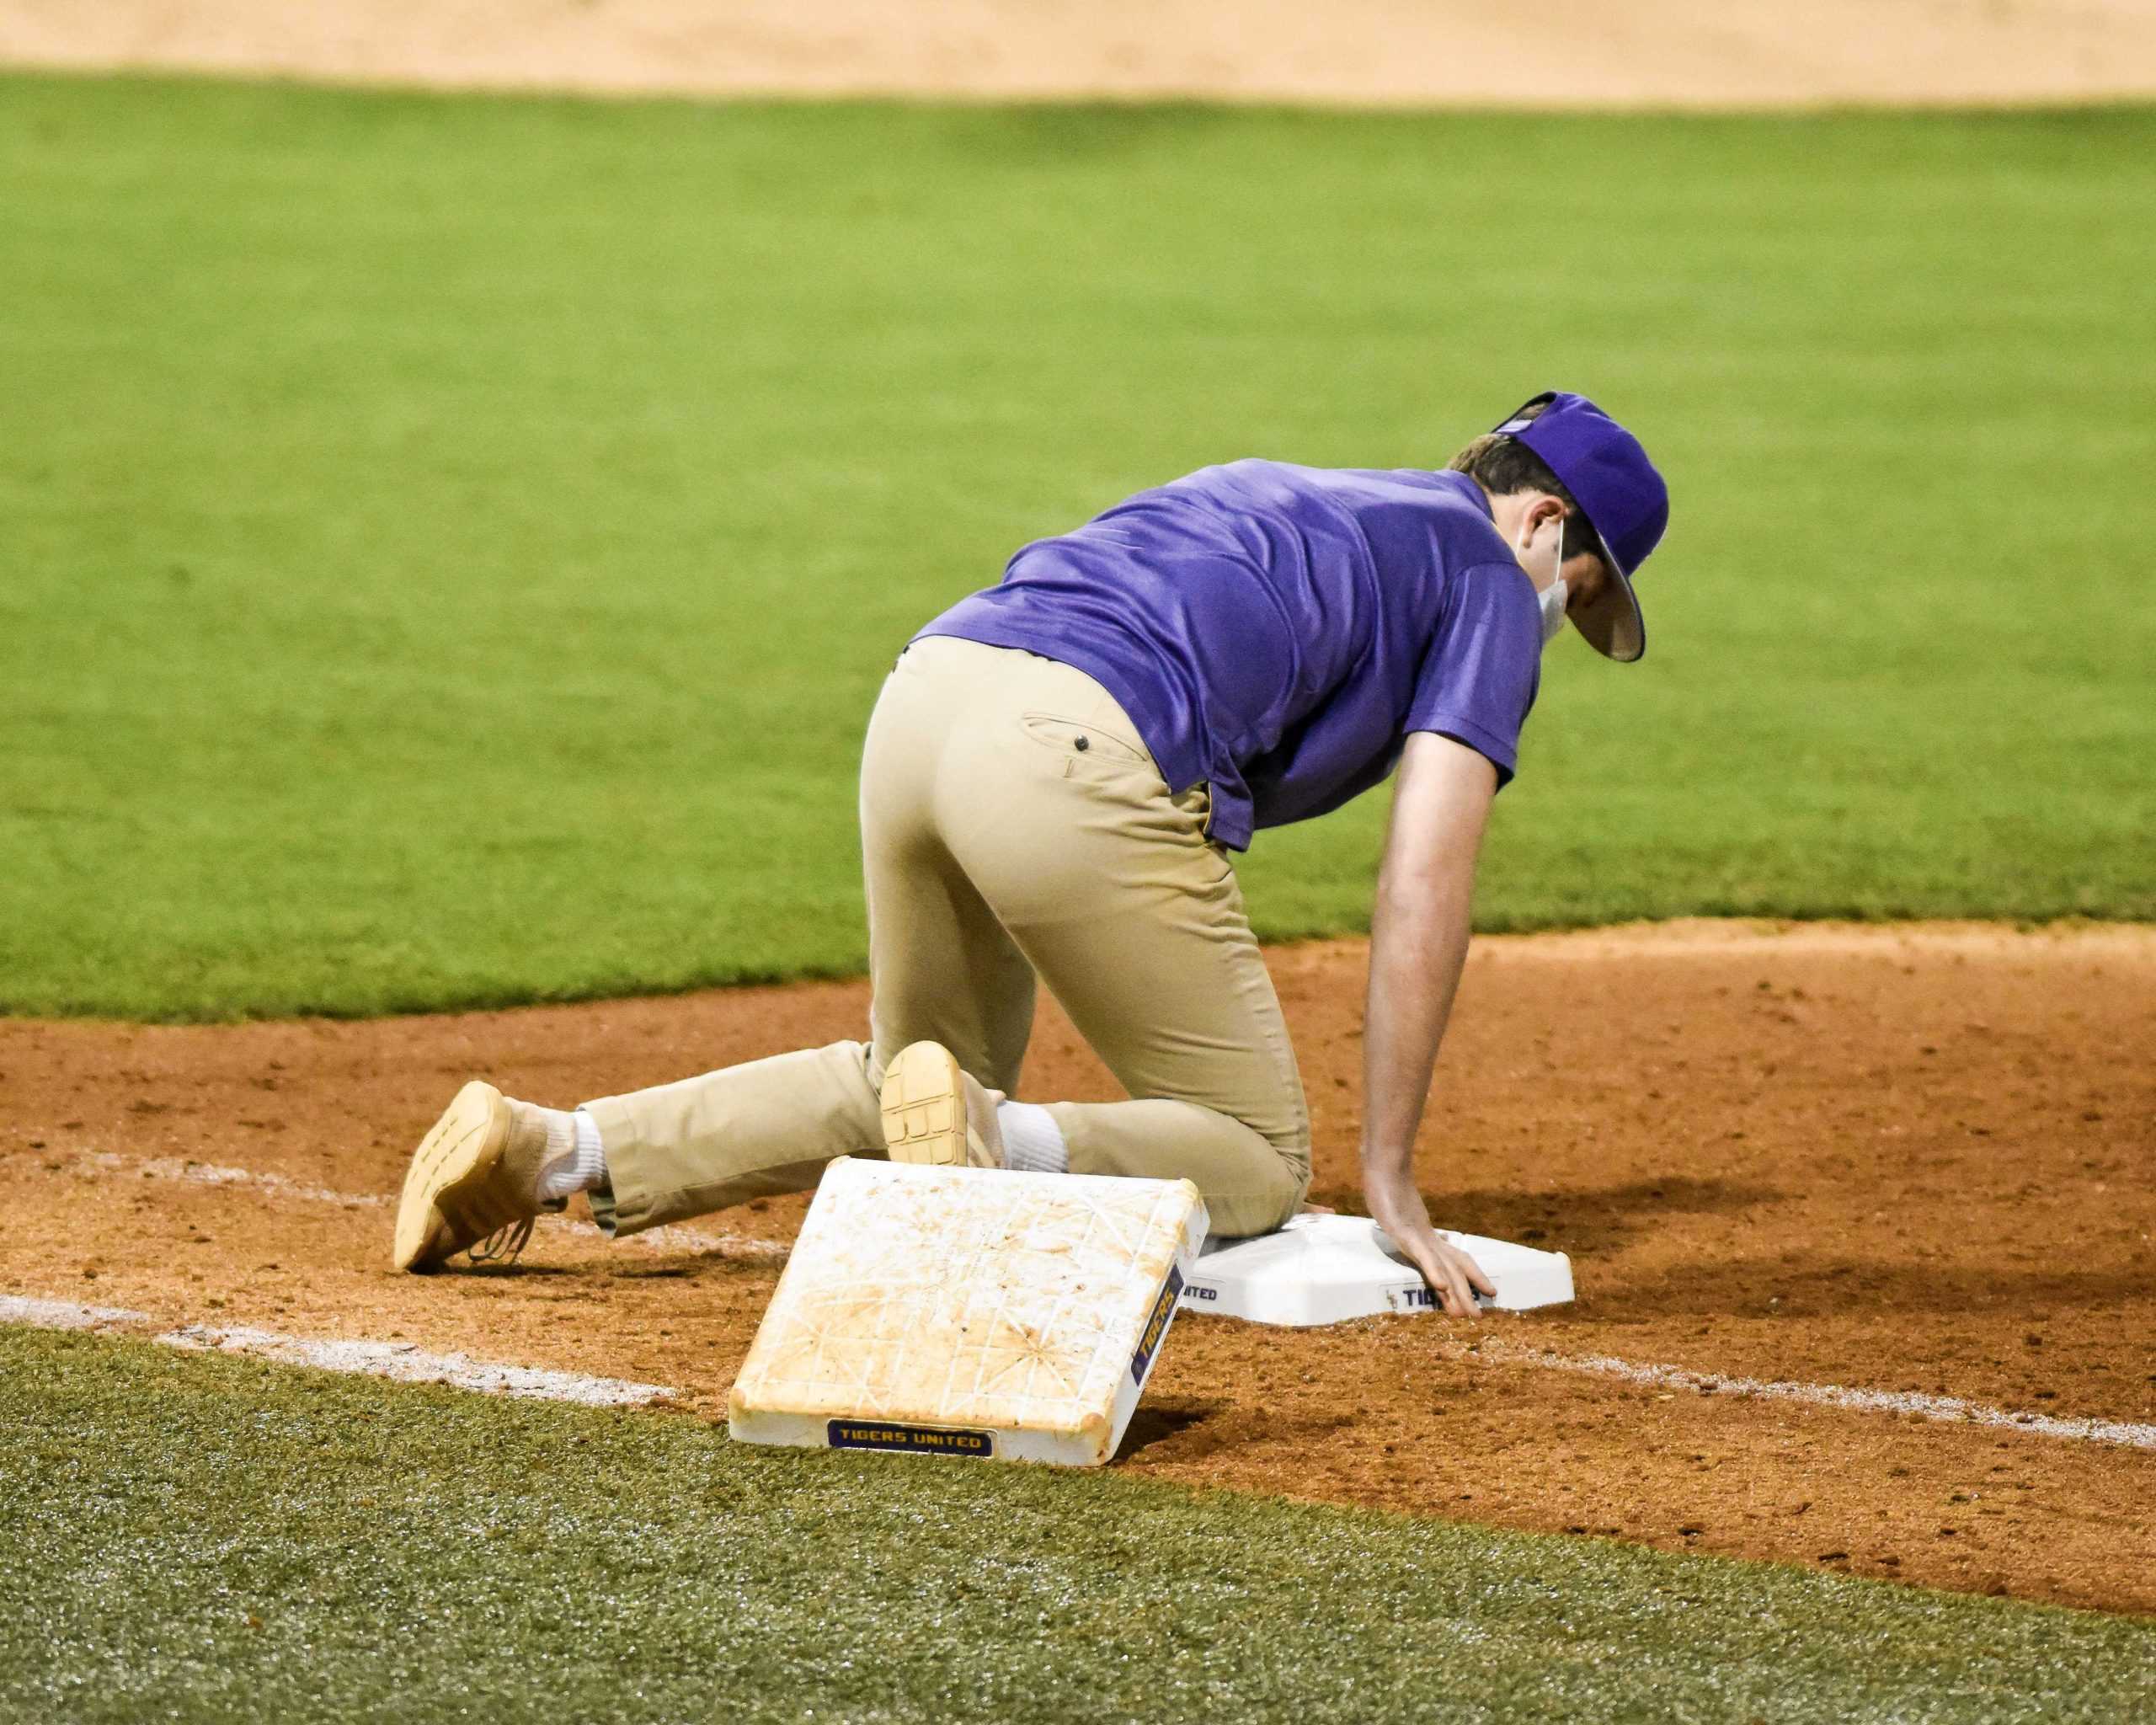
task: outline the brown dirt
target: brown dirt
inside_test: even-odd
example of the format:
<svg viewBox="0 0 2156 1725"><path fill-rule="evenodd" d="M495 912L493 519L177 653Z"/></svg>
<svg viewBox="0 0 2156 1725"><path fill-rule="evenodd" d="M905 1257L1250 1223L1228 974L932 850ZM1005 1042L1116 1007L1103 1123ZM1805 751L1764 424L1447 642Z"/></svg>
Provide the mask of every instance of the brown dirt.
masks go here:
<svg viewBox="0 0 2156 1725"><path fill-rule="evenodd" d="M723 8L684 0L12 0L0 9L0 61L80 67L135 67L426 84L614 91L1038 99L1198 97L1349 104L1746 107L1815 104L2073 101L2156 93L2156 10L2142 0L1730 0L1710 8L1678 0L1543 0L1535 7L1401 5L1398 0L1339 0L1318 8L1284 0L1095 0L1091 5L1042 6L1038 0L735 0Z"/></svg>
<svg viewBox="0 0 2156 1725"><path fill-rule="evenodd" d="M1417 1316L1297 1334L1192 1316L1177 1324L1121 1465L1136 1474L1830 1567L1948 1587L2156 1612L2156 1451L1581 1377L1534 1366L1538 1348L1764 1378L1941 1392L2027 1412L2150 1421L2156 1404L2156 930L1801 929L1680 926L1478 943L1439 1077L1421 1166L1442 1221L1572 1252L1582 1298L1566 1312L1460 1325ZM115 1172L109 1159L178 1157L264 1171L337 1191L393 1191L408 1149L456 1084L473 1073L558 1103L859 1032L862 986L819 985L352 1025L312 1022L204 1029L0 1021L0 1147L19 1224L0 1234L0 1290L144 1309L163 1321L249 1323L312 1336L394 1336L472 1354L691 1386L698 1411L716 1416L777 1272L754 1254L607 1247L589 1234L542 1232L522 1268L411 1279L387 1273L389 1212ZM1337 942L1270 953L1302 1055L1317 1130L1317 1198L1353 1207L1361 946ZM1026 1093L1098 1099L1117 1092L1058 1012L1043 1007ZM733 1212L707 1226L785 1241L802 1207L796 1199Z"/></svg>

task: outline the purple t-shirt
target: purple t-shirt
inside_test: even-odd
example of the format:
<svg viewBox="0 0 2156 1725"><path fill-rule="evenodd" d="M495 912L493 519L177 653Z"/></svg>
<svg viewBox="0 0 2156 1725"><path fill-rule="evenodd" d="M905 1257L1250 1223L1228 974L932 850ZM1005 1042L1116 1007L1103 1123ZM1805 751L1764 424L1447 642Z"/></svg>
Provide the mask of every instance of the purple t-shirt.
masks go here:
<svg viewBox="0 0 2156 1725"><path fill-rule="evenodd" d="M1410 731L1441 732L1486 756L1505 783L1514 772L1518 734L1538 691L1541 640L1534 589L1495 527L1481 487L1461 473L1315 468L1252 459L1210 467L1132 498L1072 532L1027 545L1012 558L1000 585L968 597L919 631L1027 650L1082 669L1106 687L1129 714L1173 792L1210 782L1212 837L1239 851L1254 831L1326 813L1388 776Z"/></svg>

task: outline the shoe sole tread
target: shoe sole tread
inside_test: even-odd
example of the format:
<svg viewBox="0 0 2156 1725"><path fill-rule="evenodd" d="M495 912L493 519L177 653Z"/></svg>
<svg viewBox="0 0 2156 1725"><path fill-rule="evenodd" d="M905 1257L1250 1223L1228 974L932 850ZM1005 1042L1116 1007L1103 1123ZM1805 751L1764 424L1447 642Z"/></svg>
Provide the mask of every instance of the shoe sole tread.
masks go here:
<svg viewBox="0 0 2156 1725"><path fill-rule="evenodd" d="M900 1051L885 1074L881 1096L882 1124L887 1151L893 1161L925 1166L969 1166L963 1079L957 1060L937 1043L916 1043Z"/></svg>
<svg viewBox="0 0 2156 1725"><path fill-rule="evenodd" d="M440 1223L461 1235L484 1219L454 1202L455 1188L469 1179L487 1158L488 1151L506 1145L509 1120L506 1103L493 1087L476 1080L462 1087L414 1151L401 1196L397 1224L394 1262L399 1271L433 1268L471 1242L422 1258ZM479 1240L491 1229L480 1228L470 1239Z"/></svg>

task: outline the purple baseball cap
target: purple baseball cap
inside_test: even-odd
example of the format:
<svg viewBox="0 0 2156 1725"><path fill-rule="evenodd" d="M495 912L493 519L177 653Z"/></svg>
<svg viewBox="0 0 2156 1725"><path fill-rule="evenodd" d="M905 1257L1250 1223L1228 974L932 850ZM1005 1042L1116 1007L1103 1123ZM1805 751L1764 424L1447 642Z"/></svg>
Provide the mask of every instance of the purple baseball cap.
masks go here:
<svg viewBox="0 0 2156 1725"><path fill-rule="evenodd" d="M1589 399L1577 393L1552 391L1535 396L1494 429L1497 434L1513 437L1540 457L1577 500L1614 576L1592 606L1572 614L1572 622L1593 647L1613 660L1632 663L1645 654L1644 622L1631 579L1662 537L1669 516L1667 485L1638 440Z"/></svg>

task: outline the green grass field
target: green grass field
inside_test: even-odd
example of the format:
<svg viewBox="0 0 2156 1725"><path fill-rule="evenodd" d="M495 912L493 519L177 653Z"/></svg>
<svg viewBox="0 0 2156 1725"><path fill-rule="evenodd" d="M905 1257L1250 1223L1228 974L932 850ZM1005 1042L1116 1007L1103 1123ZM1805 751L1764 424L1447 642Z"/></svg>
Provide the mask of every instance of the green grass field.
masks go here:
<svg viewBox="0 0 2156 1725"><path fill-rule="evenodd" d="M2156 446L2156 111L1774 119L1366 117L1182 108L995 109L447 99L192 83L0 77L0 1012L171 1018L446 1008L858 969L864 958L851 780L880 674L915 625L997 574L1011 548L1191 467L1248 452L1350 465L1433 464L1534 389L1584 387L1636 425L1673 479L1676 526L1645 579L1654 652L1636 671L1555 651L1517 786L1502 798L1480 905L1493 929L1684 913L2156 917L2156 629L2137 579ZM1896 1589L1825 1574L1043 1471L749 1451L686 1416L595 1414L0 1328L0 1720L947 1720L2107 1722L2156 1714L2156 1629L2146 1622ZM1245 872L1260 930L1276 937L1364 927L1381 798L1260 841Z"/></svg>
<svg viewBox="0 0 2156 1725"><path fill-rule="evenodd" d="M747 1450L686 1418L590 1413L208 1358L181 1359L146 1344L0 1332L0 1489L12 1506L0 1552L0 1718L29 1721L560 1720L1222 1720L1279 1722L1869 1721L2111 1725L2156 1710L2156 1625L1759 1566L1024 1468Z"/></svg>
<svg viewBox="0 0 2156 1725"><path fill-rule="evenodd" d="M996 574L1011 548L1201 462L1251 452L1331 464L1434 464L1534 388L1584 387L1635 422L1673 478L1676 526L1645 581L1654 651L1635 671L1555 651L1518 785L1502 798L1480 911L1493 929L1689 912L2156 916L2153 611L2139 597L2147 476L2156 464L2156 112L1780 120L1332 116L1182 109L1000 110L448 99L200 83L0 79L0 1010L175 1017L443 1007L857 969L863 960L851 776L879 675L915 624ZM1262 836L1246 873L1256 920L1272 936L1362 927L1383 797L1320 825Z"/></svg>

